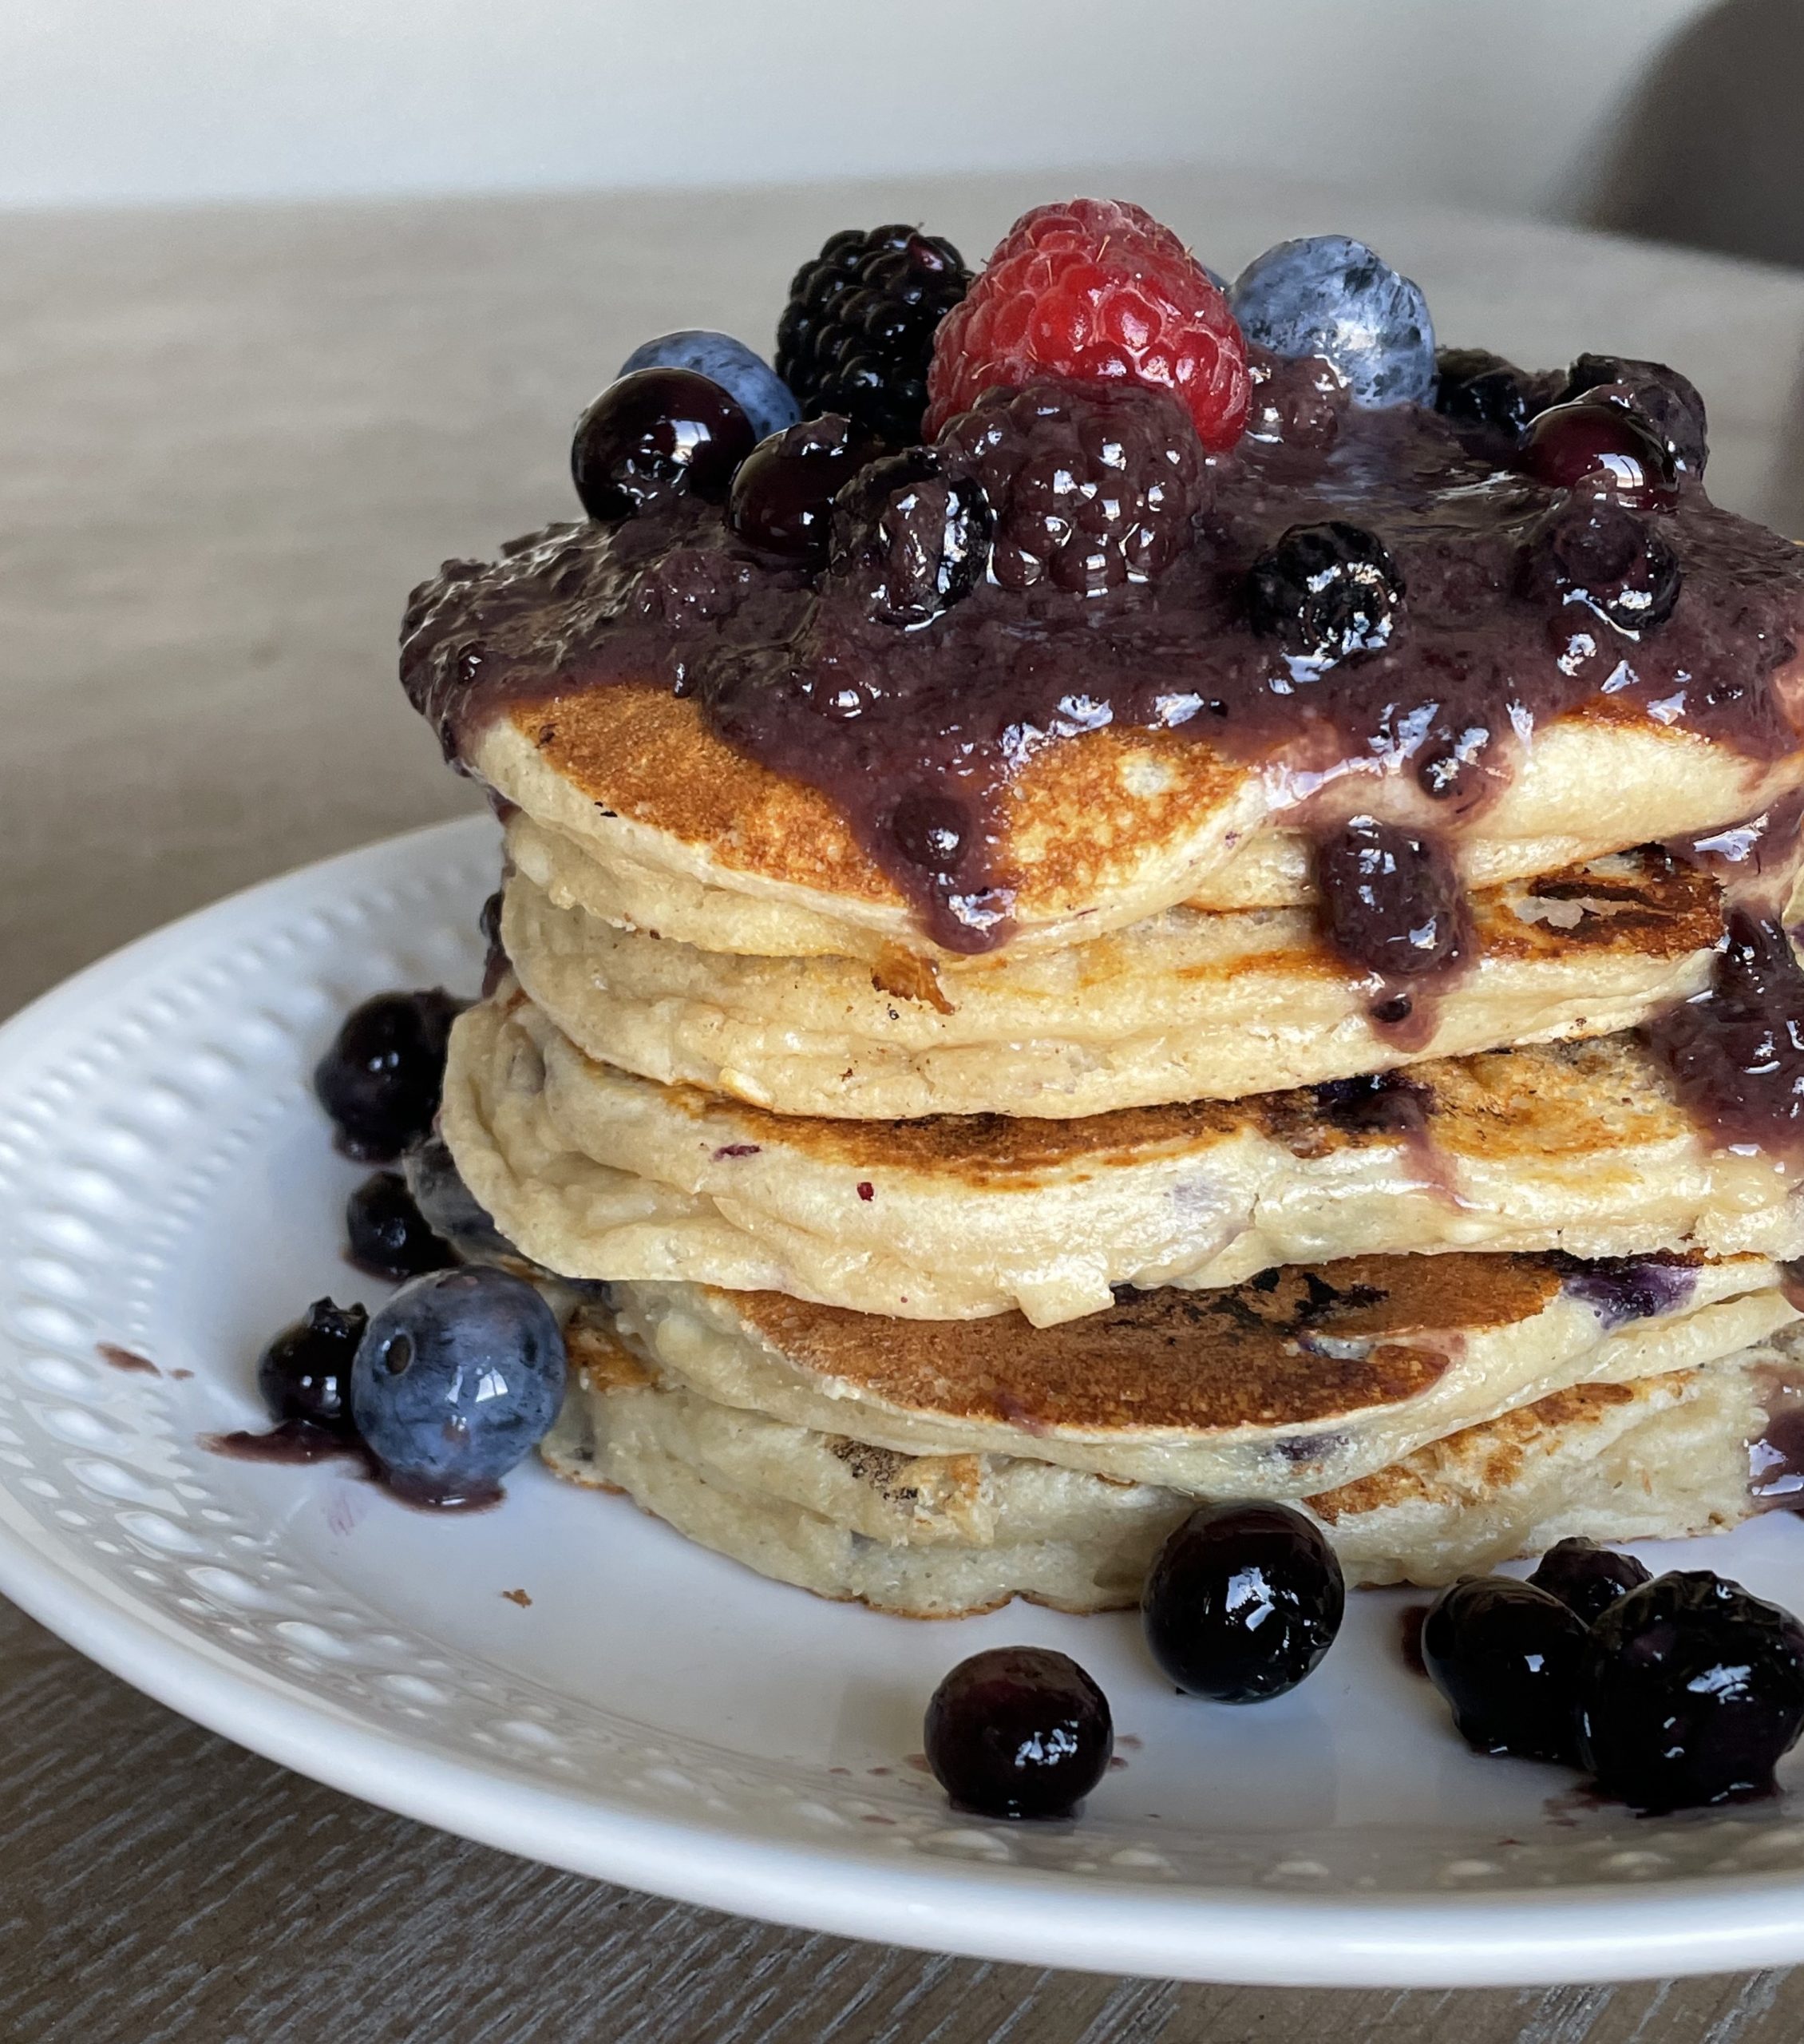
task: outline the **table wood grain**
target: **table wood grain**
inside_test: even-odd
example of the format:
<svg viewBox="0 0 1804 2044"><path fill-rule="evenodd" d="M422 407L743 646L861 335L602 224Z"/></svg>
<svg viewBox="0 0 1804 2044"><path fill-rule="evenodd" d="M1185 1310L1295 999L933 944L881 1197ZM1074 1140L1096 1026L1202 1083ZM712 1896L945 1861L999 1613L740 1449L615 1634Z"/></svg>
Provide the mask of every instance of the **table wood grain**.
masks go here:
<svg viewBox="0 0 1804 2044"><path fill-rule="evenodd" d="M572 509L563 459L572 416L638 339L680 323L767 333L794 264L840 224L918 218L981 252L1019 208L1070 181L1025 177L650 198L623 196L0 218L0 1013L167 917L305 860L473 806L394 685L394 632L406 589L438 562ZM1804 2031L1804 1978L1786 1975L1474 1993L1286 1992L1104 1979L924 1955L758 1925L576 1880L358 1804L203 1733L110 1678L0 1603L0 2038L24 2044L355 2044L795 2039L798 2044L1100 2044L1447 2039L1462 2044L1774 2044ZM1280 235L1332 227L1366 236L1426 284L1445 339L1550 362L1592 346L1675 360L1711 397L1718 496L1804 533L1804 276L1555 231L1173 168L1085 181L1148 203L1228 271Z"/></svg>

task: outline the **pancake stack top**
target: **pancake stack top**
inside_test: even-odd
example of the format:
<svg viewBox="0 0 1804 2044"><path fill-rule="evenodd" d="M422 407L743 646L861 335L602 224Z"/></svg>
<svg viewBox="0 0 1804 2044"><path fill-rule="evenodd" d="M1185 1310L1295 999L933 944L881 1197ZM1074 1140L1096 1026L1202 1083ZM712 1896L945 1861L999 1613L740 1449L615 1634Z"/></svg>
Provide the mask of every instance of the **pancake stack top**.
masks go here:
<svg viewBox="0 0 1804 2044"><path fill-rule="evenodd" d="M752 446L740 402L689 370L650 367L609 387L580 426L575 465L591 516L445 569L413 596L402 644L408 692L504 817L508 864L487 997L455 1030L441 1130L473 1207L437 1211L475 1246L578 1281L576 1388L548 1457L775 1575L908 1611L975 1609L1020 1592L1081 1609L1131 1598L1157 1539L1198 1495L1308 1499L1362 1580L1433 1579L1578 1529L1612 1539L1727 1523L1751 1508L1745 1444L1765 1442L1761 1491L1786 1488L1773 1426L1790 1259L1804 1253L1804 981L1784 929L1804 806L1798 552L1708 501L1702 402L1664 366L1593 357L1540 378L1464 351L1434 358L1418 293L1353 244L1284 244L1223 297L1145 215L1081 201L1027 216L932 342L931 439L897 450L895 363L881 423L822 415ZM1409 327L1269 323L1272 267L1341 310L1375 287ZM956 252L888 229L906 281Z"/></svg>

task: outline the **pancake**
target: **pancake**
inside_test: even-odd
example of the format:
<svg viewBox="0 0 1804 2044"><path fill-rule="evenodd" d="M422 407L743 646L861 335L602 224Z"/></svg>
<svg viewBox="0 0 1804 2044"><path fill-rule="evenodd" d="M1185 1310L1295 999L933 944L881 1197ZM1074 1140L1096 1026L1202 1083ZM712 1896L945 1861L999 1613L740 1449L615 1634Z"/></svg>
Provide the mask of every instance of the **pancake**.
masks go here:
<svg viewBox="0 0 1804 2044"><path fill-rule="evenodd" d="M646 1281L611 1287L614 1331L656 1373L718 1403L908 1453L1026 1455L1058 1466L1206 1495L1302 1497L1356 1481L1436 1440L1580 1383L1619 1383L1702 1365L1770 1336L1798 1317L1779 1290L1775 1266L1759 1258L1578 1266L1548 1257L1456 1254L1355 1258L1319 1266L1288 1266L1226 1290L1128 1293L1104 1313L1038 1329L1015 1313L963 1323L887 1319L762 1293Z"/></svg>
<svg viewBox="0 0 1804 2044"><path fill-rule="evenodd" d="M661 1382L595 1329L582 1329L572 1349L579 1362L560 1420L540 1452L559 1476L625 1493L687 1537L781 1581L908 1616L952 1617L995 1608L1018 1595L1074 1612L1132 1606L1157 1547L1197 1500L1170 1487L1115 1482L1027 1459L996 1455L909 1455L717 1404L682 1385ZM1583 1384L1434 1444L1354 1484L1302 1501L1334 1543L1351 1584L1439 1584L1578 1535L1609 1543L1688 1536L1733 1526L1752 1511L1747 1444L1760 1428L1763 1383L1786 1365L1778 1349L1755 1345L1705 1366L1619 1384Z"/></svg>
<svg viewBox="0 0 1804 2044"><path fill-rule="evenodd" d="M710 948L788 956L871 957L888 944L945 960L896 882L864 851L845 817L823 791L763 767L714 733L693 700L649 687L613 686L512 706L486 723L465 748L471 769L536 822L563 834L601 869L602 913ZM997 832L996 862L1013 876L1011 952L1080 944L1185 902L1212 909L1296 905L1313 899L1308 839L1296 826L1298 775L1281 760L1263 771L1232 762L1201 739L1166 730L1103 728L1048 738L1027 752L1011 781ZM1687 728L1636 714L1620 699L1603 697L1538 729L1509 779L1460 828L1460 861L1469 884L1483 888L1549 872L1608 853L1711 830L1754 814L1804 781L1804 752L1763 764ZM1336 798L1343 811L1363 802L1434 821L1432 804L1355 774ZM1781 694L1804 684L1802 660L1770 684Z"/></svg>
<svg viewBox="0 0 1804 2044"><path fill-rule="evenodd" d="M1398 1032L1372 1020L1377 984L1331 957L1303 909L1208 914L1176 909L1115 934L1049 956L1000 954L918 979L887 974L849 959L734 957L616 927L547 892L523 870L507 883L501 933L516 974L531 997L589 1055L661 1082L698 1086L783 1113L870 1119L988 1112L1063 1118L1178 1100L1237 1098L1508 1045L1607 1034L1630 1027L1705 986L1722 928L1720 889L1713 880L1656 852L1640 850L1476 897L1472 966Z"/></svg>
<svg viewBox="0 0 1804 2044"><path fill-rule="evenodd" d="M1124 1111L1071 1121L976 1115L875 1123L778 1115L686 1087L663 1087L587 1058L533 1005L517 996L482 1003L460 1017L452 1036L441 1125L468 1187L510 1241L537 1263L576 1279L689 1281L909 1318L956 1321L1017 1309L1042 1326L1107 1308L1118 1285L1229 1286L1272 1266L1371 1254L1561 1250L1583 1258L1696 1250L1789 1258L1804 1254L1804 1207L1786 1175L1760 1157L1707 1147L1676 1103L1665 1071L1632 1036L1420 1064L1397 1083Z"/></svg>

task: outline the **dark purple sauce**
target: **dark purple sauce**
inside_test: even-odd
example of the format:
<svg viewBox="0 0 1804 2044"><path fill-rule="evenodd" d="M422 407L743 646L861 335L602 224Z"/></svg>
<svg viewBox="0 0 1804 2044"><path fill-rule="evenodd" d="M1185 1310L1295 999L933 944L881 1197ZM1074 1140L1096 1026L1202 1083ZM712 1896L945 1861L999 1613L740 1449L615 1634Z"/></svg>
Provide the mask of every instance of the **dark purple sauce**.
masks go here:
<svg viewBox="0 0 1804 2044"><path fill-rule="evenodd" d="M496 1483L466 1493L449 1493L387 1469L359 1439L300 1420L291 1419L263 1432L239 1431L200 1436L199 1444L212 1453L240 1460L299 1467L337 1457L354 1465L350 1472L382 1488L399 1502L412 1508L438 1511L472 1511L488 1509L500 1503L504 1493Z"/></svg>
<svg viewBox="0 0 1804 2044"><path fill-rule="evenodd" d="M927 627L904 631L871 616L850 582L758 555L731 537L717 508L672 494L622 523L556 525L511 545L497 563L451 562L412 599L401 661L406 690L455 758L485 722L512 704L543 704L614 682L647 683L694 697L714 731L752 759L825 792L944 947L980 953L1007 940L1015 886L995 831L1001 799L1019 763L1051 739L1107 725L1195 734L1241 763L1290 770L1306 788L1355 765L1390 767L1445 833L1456 833L1509 777L1524 740L1539 724L1605 696L1620 712L1696 731L1759 761L1781 758L1798 744L1774 672L1790 659L1804 602L1804 562L1783 539L1712 505L1694 476L1681 479L1675 509L1651 513L1683 576L1675 608L1658 628L1624 633L1525 572L1533 527L1566 493L1513 471L1431 410L1344 411L1327 445L1248 439L1209 465L1189 544L1160 579L1088 599L1043 587L1011 592L987 582ZM1380 537L1408 593L1387 643L1333 664L1311 666L1250 629L1243 594L1247 567L1290 525L1352 519ZM928 858L912 824L929 808L937 820ZM1414 1001L1391 993L1392 1027L1406 1024Z"/></svg>
<svg viewBox="0 0 1804 2044"><path fill-rule="evenodd" d="M1558 1251L1548 1253L1546 1260L1560 1271L1564 1289L1595 1311L1605 1330L1675 1310L1690 1298L1696 1286L1696 1270L1688 1262L1655 1257L1579 1259Z"/></svg>
<svg viewBox="0 0 1804 2044"><path fill-rule="evenodd" d="M1351 1135L1397 1135L1414 1141L1426 1140L1433 1097L1429 1089L1402 1072L1387 1072L1321 1083L1312 1089L1317 1110L1322 1119Z"/></svg>
<svg viewBox="0 0 1804 2044"><path fill-rule="evenodd" d="M1710 988L1656 1019L1647 1032L1653 1048L1669 1068L1680 1101L1695 1122L1722 1147L1763 1151L1794 1166L1804 1163L1804 975L1786 933L1777 923L1739 909L1731 910Z"/></svg>
<svg viewBox="0 0 1804 2044"><path fill-rule="evenodd" d="M146 1357L112 1343L101 1342L96 1345L97 1354L109 1367L124 1373L160 1376L162 1373L156 1364Z"/></svg>

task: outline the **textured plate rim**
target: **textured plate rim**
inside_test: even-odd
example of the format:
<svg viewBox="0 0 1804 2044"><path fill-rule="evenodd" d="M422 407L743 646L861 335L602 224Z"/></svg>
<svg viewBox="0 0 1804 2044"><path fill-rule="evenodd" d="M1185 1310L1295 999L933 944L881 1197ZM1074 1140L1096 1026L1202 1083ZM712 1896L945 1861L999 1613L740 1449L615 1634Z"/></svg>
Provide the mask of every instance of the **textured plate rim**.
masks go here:
<svg viewBox="0 0 1804 2044"><path fill-rule="evenodd" d="M1785 1965L1804 1958L1804 1881L1794 1872L1397 1898L1306 1895L1249 1888L1158 1887L1015 1868L886 1865L827 1845L804 1850L675 1816L650 1818L597 1796L565 1796L469 1757L435 1753L325 1703L152 1611L81 1562L80 1547L16 1511L0 1482L0 1592L87 1658L203 1727L333 1788L437 1828L576 1872L753 1918L839 1935L1011 1963L1269 1986L1474 1987L1654 1977ZM0 1025L0 1087L11 1064L49 1032L82 1027L98 998L157 965L211 921L343 873L366 873L440 842L449 850L493 828L481 816L453 819L298 868L190 913L89 966Z"/></svg>

